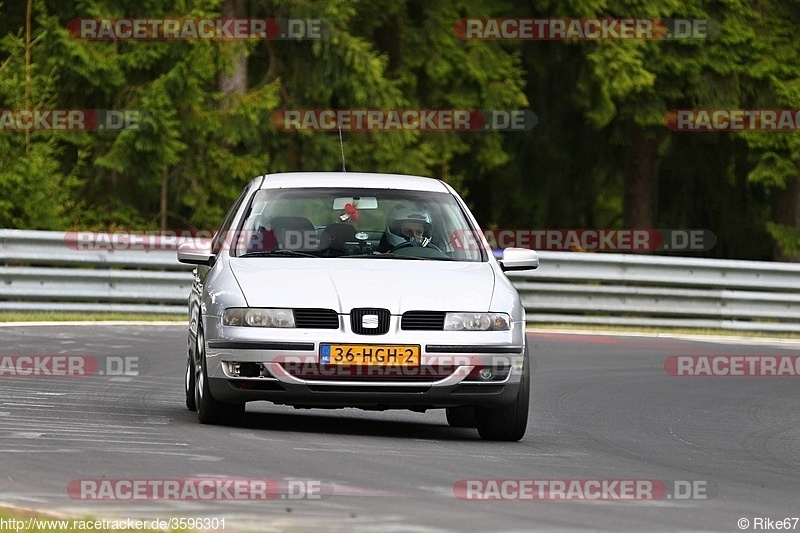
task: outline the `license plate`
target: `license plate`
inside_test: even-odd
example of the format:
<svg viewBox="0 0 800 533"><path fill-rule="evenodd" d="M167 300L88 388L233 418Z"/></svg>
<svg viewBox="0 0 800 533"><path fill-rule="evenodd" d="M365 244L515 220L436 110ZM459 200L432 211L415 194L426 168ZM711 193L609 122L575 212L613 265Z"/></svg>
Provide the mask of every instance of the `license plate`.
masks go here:
<svg viewBox="0 0 800 533"><path fill-rule="evenodd" d="M320 344L320 364L339 365L384 366L420 366L420 345L372 345L350 344Z"/></svg>

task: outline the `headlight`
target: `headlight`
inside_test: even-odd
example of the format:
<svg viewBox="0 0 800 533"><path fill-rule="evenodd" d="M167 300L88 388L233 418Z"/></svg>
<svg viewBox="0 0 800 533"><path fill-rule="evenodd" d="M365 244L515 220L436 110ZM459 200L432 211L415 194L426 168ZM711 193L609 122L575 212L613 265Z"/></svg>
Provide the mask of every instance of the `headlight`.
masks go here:
<svg viewBox="0 0 800 533"><path fill-rule="evenodd" d="M230 308L225 310L222 319L223 326L269 327L278 328L295 328L293 313L291 309L242 308Z"/></svg>
<svg viewBox="0 0 800 533"><path fill-rule="evenodd" d="M510 318L508 314L502 313L447 313L445 318L444 331L501 331L510 329Z"/></svg>

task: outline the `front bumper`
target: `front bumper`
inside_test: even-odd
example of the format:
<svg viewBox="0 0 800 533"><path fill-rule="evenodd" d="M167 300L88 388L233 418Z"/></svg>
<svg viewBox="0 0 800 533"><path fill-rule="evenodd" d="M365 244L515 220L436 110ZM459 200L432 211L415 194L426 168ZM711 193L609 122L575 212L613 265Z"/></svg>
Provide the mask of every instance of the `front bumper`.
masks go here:
<svg viewBox="0 0 800 533"><path fill-rule="evenodd" d="M359 335L343 330L262 329L222 326L217 317L206 317L206 363L211 394L219 400L230 403L264 400L299 407L357 407L367 409L427 409L463 406L493 406L511 403L516 399L524 364L530 364L525 355L524 322L512 323L511 331L483 332L406 331L393 326L386 335L376 336ZM419 345L421 349L421 365L415 368L383 367L333 367L319 364L320 343L402 345ZM482 369L492 369L491 377L478 373Z"/></svg>

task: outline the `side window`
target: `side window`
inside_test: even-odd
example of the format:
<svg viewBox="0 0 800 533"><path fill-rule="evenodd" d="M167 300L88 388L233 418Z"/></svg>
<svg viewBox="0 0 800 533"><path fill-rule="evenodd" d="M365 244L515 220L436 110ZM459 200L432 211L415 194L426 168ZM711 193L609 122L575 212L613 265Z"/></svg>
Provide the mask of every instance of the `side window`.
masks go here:
<svg viewBox="0 0 800 533"><path fill-rule="evenodd" d="M212 253L217 254L221 251L222 245L228 234L236 214L241 206L248 192L249 187L245 187L237 200L226 215L218 231L212 241Z"/></svg>

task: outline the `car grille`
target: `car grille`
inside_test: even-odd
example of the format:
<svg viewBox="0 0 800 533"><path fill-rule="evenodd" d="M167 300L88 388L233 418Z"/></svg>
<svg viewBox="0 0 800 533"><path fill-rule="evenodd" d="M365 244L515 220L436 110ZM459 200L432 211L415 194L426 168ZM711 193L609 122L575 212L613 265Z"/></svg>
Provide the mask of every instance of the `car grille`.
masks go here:
<svg viewBox="0 0 800 533"><path fill-rule="evenodd" d="M350 314L351 328L354 333L362 335L381 335L388 332L390 321L390 313L387 309L367 308L362 308L358 309L353 309ZM370 315L377 315L377 327L370 328L364 327L362 321L363 317Z"/></svg>
<svg viewBox="0 0 800 533"><path fill-rule="evenodd" d="M328 309L293 309L296 328L319 329L339 329L339 316L334 310Z"/></svg>
<svg viewBox="0 0 800 533"><path fill-rule="evenodd" d="M427 365L419 367L400 367L344 365L328 365L317 363L281 363L282 368L285 372L295 378L312 381L327 381L332 383L337 381L380 382L400 382L407 383L439 381L453 375L457 368L452 365Z"/></svg>
<svg viewBox="0 0 800 533"><path fill-rule="evenodd" d="M403 387L391 386L369 385L343 386L339 385L308 385L308 390L312 392L337 393L354 393L374 395L375 394L418 394L426 392L431 388L428 386L411 386ZM369 399L374 401L375 406L382 405L373 396Z"/></svg>
<svg viewBox="0 0 800 533"><path fill-rule="evenodd" d="M434 330L439 331L444 330L445 312L435 311L409 311L403 314L401 321L401 330Z"/></svg>

